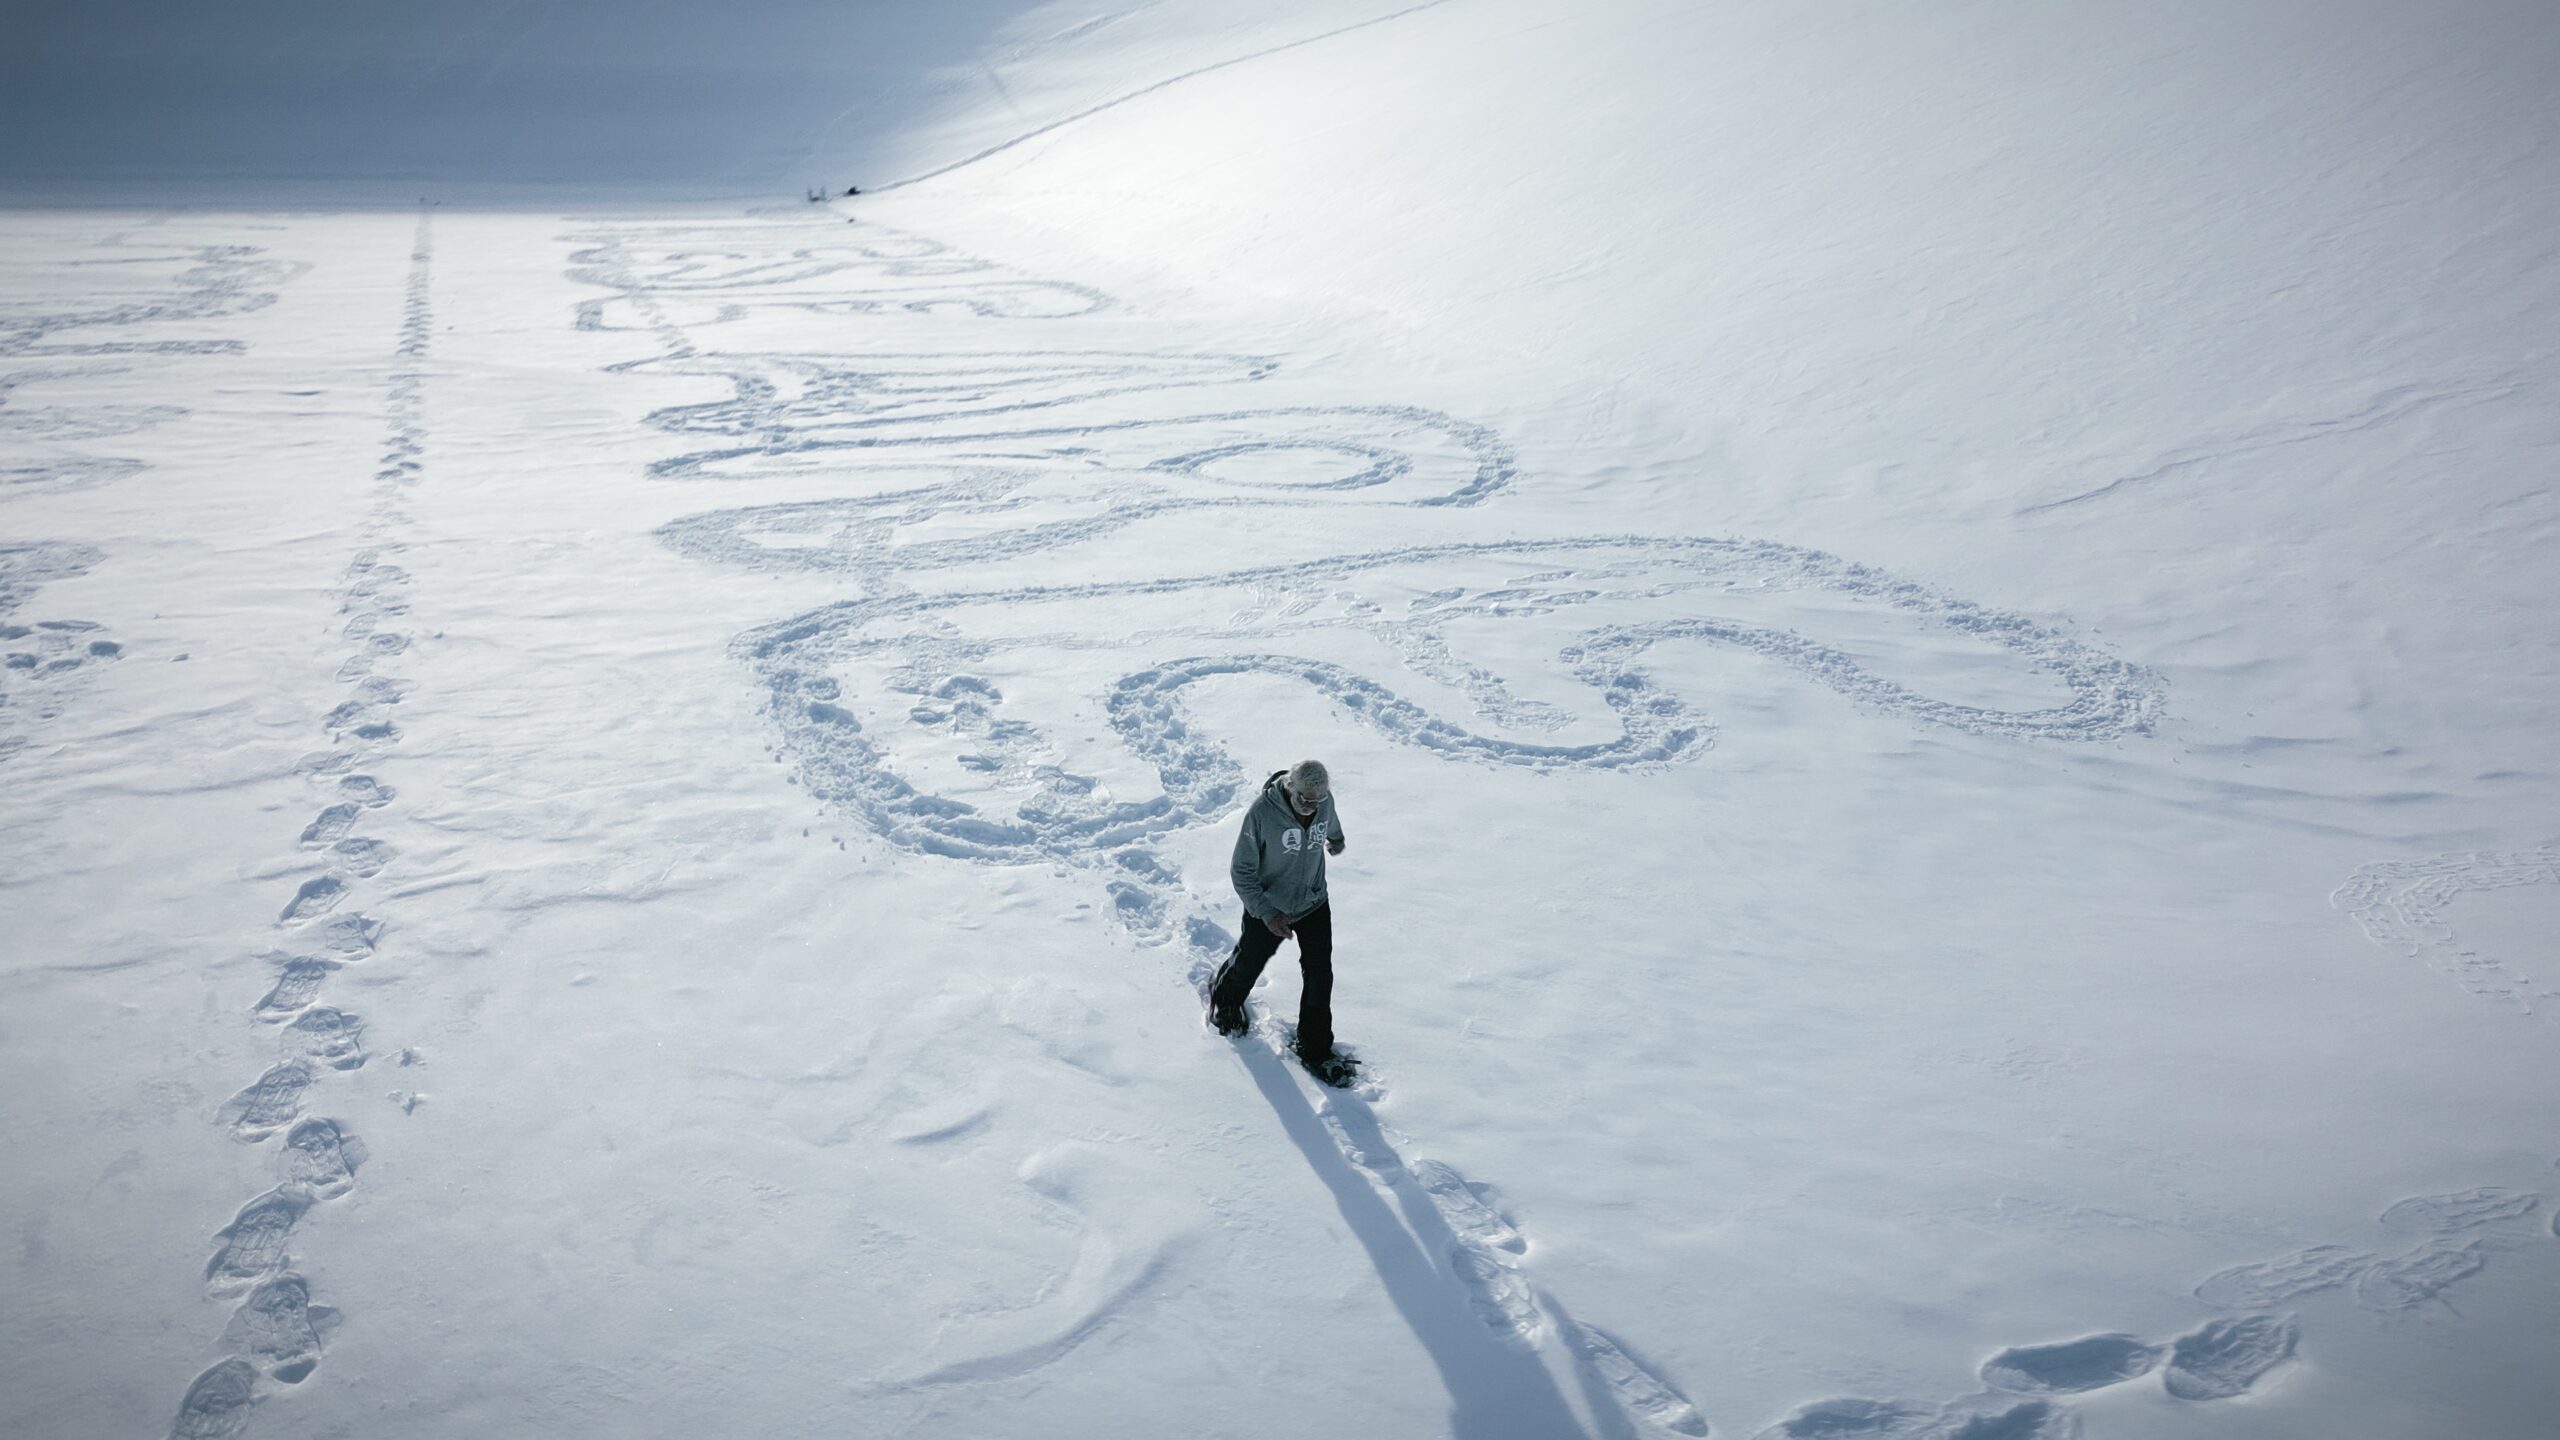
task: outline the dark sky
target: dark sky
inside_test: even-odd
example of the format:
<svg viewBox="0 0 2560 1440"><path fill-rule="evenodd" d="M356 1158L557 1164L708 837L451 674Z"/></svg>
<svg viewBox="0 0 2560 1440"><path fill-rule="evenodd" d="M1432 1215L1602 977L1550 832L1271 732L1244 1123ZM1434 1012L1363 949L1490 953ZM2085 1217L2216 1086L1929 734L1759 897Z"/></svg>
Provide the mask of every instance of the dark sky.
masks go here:
<svg viewBox="0 0 2560 1440"><path fill-rule="evenodd" d="M563 186L652 194L785 191L876 171L887 135L936 103L936 74L969 67L999 26L1034 6L1035 0L441 0L238 0L11 1L0 60L0 193L158 183L190 188L291 189L321 181L364 188Z"/></svg>

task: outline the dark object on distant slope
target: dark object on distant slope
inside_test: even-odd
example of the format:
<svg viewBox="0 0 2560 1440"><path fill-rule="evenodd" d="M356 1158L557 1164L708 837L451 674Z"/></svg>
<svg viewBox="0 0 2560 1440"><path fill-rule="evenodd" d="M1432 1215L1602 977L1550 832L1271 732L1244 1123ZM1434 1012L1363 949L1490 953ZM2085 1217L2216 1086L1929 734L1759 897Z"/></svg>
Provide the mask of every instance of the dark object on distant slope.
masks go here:
<svg viewBox="0 0 2560 1440"><path fill-rule="evenodd" d="M848 186L844 192L844 196L848 197L852 197L860 194L858 186Z"/></svg>

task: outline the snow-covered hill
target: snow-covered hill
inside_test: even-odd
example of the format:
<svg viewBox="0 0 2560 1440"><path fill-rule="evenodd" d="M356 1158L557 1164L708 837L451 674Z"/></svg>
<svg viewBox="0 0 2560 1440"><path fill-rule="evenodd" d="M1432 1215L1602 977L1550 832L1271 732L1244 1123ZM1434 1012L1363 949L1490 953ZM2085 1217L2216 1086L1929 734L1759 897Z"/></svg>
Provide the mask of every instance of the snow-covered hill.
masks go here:
<svg viewBox="0 0 2560 1440"><path fill-rule="evenodd" d="M421 36L329 17L330 42L276 50L277 7L220 33L259 65L155 92L184 28L145 42L52 14L6 103L60 130L17 162L0 239L0 1217L0 1434L1211 1436L2541 1437L2560 1401L2554 773L2554 25L2541 6L1964 7L1192 3L767 10L734 27L484 6ZM1328 1092L1284 1060L1297 980L1284 950L1241 1043L1204 1028L1196 988L1241 923L1226 867L1239 812L1269 771L1324 757L1351 845L1335 862L1338 1026L1368 1078ZM152 209L47 209L70 173L206 201ZM213 126L161 152L79 115Z"/></svg>

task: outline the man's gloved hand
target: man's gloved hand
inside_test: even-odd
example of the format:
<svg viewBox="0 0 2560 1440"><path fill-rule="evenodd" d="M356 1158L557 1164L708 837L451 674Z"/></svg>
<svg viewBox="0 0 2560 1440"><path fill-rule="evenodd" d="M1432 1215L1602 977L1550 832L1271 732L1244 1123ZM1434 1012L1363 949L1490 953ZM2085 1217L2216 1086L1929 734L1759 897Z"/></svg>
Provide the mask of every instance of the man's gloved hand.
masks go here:
<svg viewBox="0 0 2560 1440"><path fill-rule="evenodd" d="M1282 916L1275 914L1264 919L1265 926L1276 936L1285 939L1291 934L1290 923Z"/></svg>
<svg viewBox="0 0 2560 1440"><path fill-rule="evenodd" d="M1346 843L1344 838L1338 834L1328 838L1326 846L1328 854L1337 856L1344 852Z"/></svg>

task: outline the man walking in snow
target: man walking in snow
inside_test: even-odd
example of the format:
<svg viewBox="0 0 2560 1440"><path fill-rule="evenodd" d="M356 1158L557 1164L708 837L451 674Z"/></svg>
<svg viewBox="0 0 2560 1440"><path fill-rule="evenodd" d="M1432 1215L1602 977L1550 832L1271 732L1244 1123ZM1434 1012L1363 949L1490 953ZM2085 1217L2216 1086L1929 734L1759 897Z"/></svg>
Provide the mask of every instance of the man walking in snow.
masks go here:
<svg viewBox="0 0 2560 1440"><path fill-rule="evenodd" d="M1353 1078L1353 1061L1334 1050L1330 1005L1332 934L1325 857L1342 853L1346 843L1331 796L1329 775L1323 763L1310 759L1271 775L1243 820L1231 861L1231 880L1246 909L1236 947L1218 972L1211 994L1211 1022L1222 1035L1242 1035L1249 1025L1244 1006L1252 988L1284 939L1297 938L1302 977L1297 1046L1300 1061L1325 1084L1343 1087Z"/></svg>

